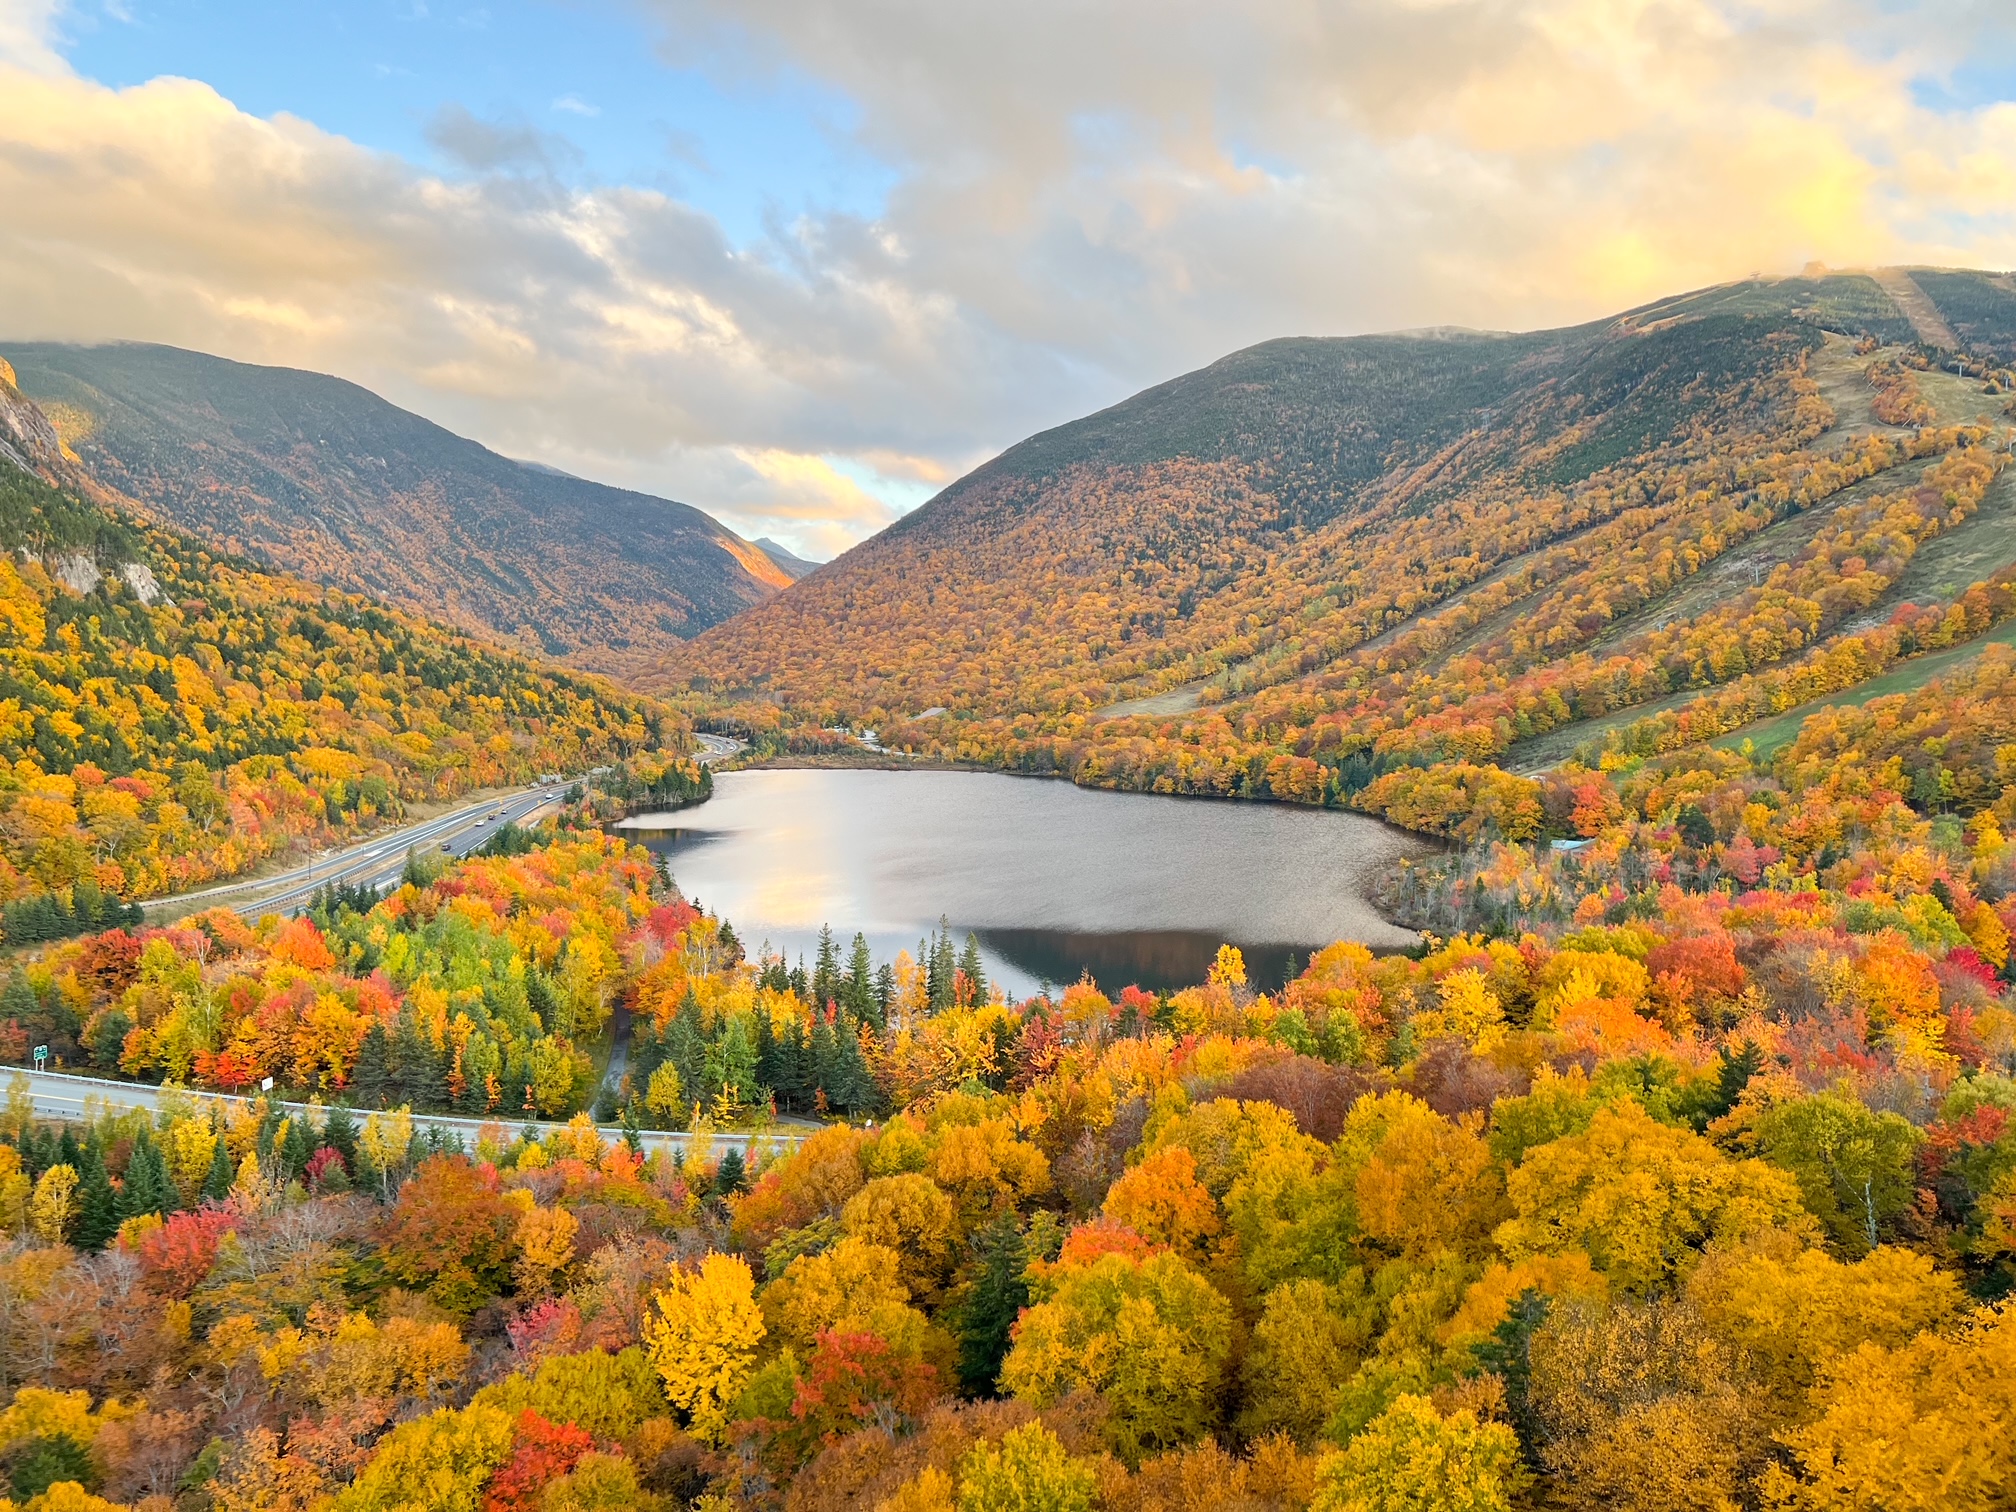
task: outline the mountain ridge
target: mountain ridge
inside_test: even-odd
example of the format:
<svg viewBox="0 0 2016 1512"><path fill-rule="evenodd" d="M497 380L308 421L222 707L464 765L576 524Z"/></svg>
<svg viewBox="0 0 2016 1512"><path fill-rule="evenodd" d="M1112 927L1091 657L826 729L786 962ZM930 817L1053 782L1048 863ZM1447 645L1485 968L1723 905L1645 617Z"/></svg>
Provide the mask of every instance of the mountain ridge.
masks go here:
<svg viewBox="0 0 2016 1512"><path fill-rule="evenodd" d="M620 674L650 662L684 637L770 596L791 580L766 553L693 507L506 458L343 379L294 368L263 367L142 342L92 346L21 342L4 345L26 395L47 407L77 458L98 478L158 518L284 570L441 617L492 639L592 670Z"/></svg>
<svg viewBox="0 0 2016 1512"><path fill-rule="evenodd" d="M1259 772L1277 759L1313 764L1295 791L1339 797L1347 758L1407 748L1409 722L1435 733L1419 760L1484 756L1597 712L1600 676L1630 684L1619 706L1718 683L1736 672L1681 660L1648 681L1637 659L1712 633L1760 636L1744 665L1770 667L1843 622L1835 596L1872 594L1871 614L1906 602L1909 553L1940 530L1904 485L1934 465L1960 489L1953 528L1989 535L1989 566L2016 555L2000 543L2000 505L1966 457L2006 427L2016 380L1996 359L2016 346L2016 298L1995 275L1917 270L1912 284L1971 345L1954 352L1920 340L1932 323L1863 271L1751 280L1666 297L1598 321L1554 331L1279 339L1253 346L1009 448L802 584L685 645L652 685L689 688L731 719L738 704L774 704L785 721L854 720L921 751L1166 791L1272 791ZM1866 564L1857 587L1812 553L1870 507L1906 511L1910 538ZM1671 627L1645 617L1697 571L1781 537L1777 524L1810 511L1816 535L1765 548L1754 571L1722 571ZM1578 690L1559 713L1494 712L1471 731L1459 711L1477 699L1539 700L1552 678Z"/></svg>

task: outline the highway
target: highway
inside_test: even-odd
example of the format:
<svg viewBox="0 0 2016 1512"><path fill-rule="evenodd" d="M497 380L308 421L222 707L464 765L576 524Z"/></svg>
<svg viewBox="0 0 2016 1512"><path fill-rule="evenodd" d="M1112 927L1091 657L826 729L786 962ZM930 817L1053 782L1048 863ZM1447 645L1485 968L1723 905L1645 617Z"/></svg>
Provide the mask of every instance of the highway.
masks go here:
<svg viewBox="0 0 2016 1512"><path fill-rule="evenodd" d="M37 1118L74 1121L83 1118L87 1102L95 1101L100 1107L158 1109L160 1088L150 1085L72 1075L67 1073L10 1069L3 1074L10 1085L16 1077L27 1081ZM562 1125L548 1121L531 1123L521 1118L484 1120L420 1113L413 1114L416 1133L433 1126L459 1134L472 1149L478 1134L486 1125L514 1133L529 1126L537 1129L542 1136ZM803 1132L780 1131L764 1134L717 1132L710 1137L717 1151L738 1148L747 1156L752 1145L764 1145L774 1150L796 1145ZM641 1136L645 1149L685 1149L692 1141L691 1133L646 1131ZM190 1089L190 1096L235 1105L248 1099ZM601 1126L604 1138L614 1140L623 1137L619 1126ZM278 1106L286 1110L305 1111L310 1105L282 1101ZM368 1114L358 1109L359 1122Z"/></svg>
<svg viewBox="0 0 2016 1512"><path fill-rule="evenodd" d="M525 790L463 806L435 818L372 837L284 873L142 902L147 910L215 902L245 913L292 912L306 905L318 890L332 884L386 886L402 875L408 851L417 847L455 856L468 855L507 822L525 822L542 809L557 804L567 789L565 784Z"/></svg>

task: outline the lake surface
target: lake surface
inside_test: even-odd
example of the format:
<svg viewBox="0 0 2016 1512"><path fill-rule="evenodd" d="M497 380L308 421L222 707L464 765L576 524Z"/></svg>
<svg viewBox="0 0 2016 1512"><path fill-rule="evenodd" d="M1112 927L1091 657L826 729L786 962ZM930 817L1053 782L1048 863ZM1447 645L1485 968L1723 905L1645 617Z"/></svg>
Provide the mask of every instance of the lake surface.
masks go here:
<svg viewBox="0 0 2016 1512"><path fill-rule="evenodd" d="M1365 899L1372 879L1425 846L1371 818L1343 812L1105 792L1056 781L967 772L763 769L718 775L713 799L692 809L625 820L623 831L663 856L684 893L731 922L753 956L764 942L810 964L821 924L830 923L844 950L856 930L866 934L879 962L917 945L943 915L961 941L970 930L980 939L988 968L1016 994L1069 983L1088 970L1109 993L1129 983L1165 989L1200 983L1221 941L1241 946L1256 984L1273 988L1313 950L1339 939L1403 948L1418 937L1383 921Z"/></svg>

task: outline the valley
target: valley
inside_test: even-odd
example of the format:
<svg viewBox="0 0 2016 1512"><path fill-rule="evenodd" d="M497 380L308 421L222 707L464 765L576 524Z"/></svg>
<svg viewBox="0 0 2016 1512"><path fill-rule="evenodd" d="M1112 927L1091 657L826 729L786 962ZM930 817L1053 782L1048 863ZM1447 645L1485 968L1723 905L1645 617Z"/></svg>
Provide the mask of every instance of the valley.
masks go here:
<svg viewBox="0 0 2016 1512"><path fill-rule="evenodd" d="M469 505L398 541L398 573L354 547L318 557L301 520L325 503L396 504L253 436L180 447L195 421L96 423L0 388L0 932L0 1060L23 1066L0 1118L0 1370L0 1460L28 1512L1211 1512L1262 1512L1999 1505L2016 1413L2016 1008L2016 299L1995 276L1917 269L1745 280L1561 331L1270 341L1014 447L828 565L750 542L763 590L624 640L643 577L578 619L594 636L551 645L535 618L574 591L495 568L496 598L450 600L454 624L234 556L203 530L417 601L485 551Z"/></svg>

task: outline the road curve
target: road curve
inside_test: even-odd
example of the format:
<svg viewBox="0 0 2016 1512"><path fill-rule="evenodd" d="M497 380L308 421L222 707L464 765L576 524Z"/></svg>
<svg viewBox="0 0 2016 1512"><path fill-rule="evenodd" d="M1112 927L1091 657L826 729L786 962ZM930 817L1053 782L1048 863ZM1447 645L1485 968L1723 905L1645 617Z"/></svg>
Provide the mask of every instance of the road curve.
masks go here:
<svg viewBox="0 0 2016 1512"><path fill-rule="evenodd" d="M158 1110L161 1087L53 1072L8 1068L0 1076L26 1079L37 1118L75 1120L83 1118L88 1102L102 1107ZM541 1137L565 1125L549 1121L477 1119L418 1113L413 1115L416 1132L432 1126L459 1134L471 1145L485 1126L513 1132L532 1127ZM775 1150L789 1149L803 1137L802 1131L779 1131L767 1133L716 1132L710 1139L717 1152L735 1147L747 1156L753 1145ZM690 1132L646 1131L640 1135L646 1149L684 1150L693 1142ZM197 1098L235 1105L251 1099L190 1089L177 1089ZM606 1139L622 1139L619 1126L598 1126ZM282 1109L308 1111L311 1105L294 1102L279 1102ZM355 1110L361 1122L367 1110Z"/></svg>

